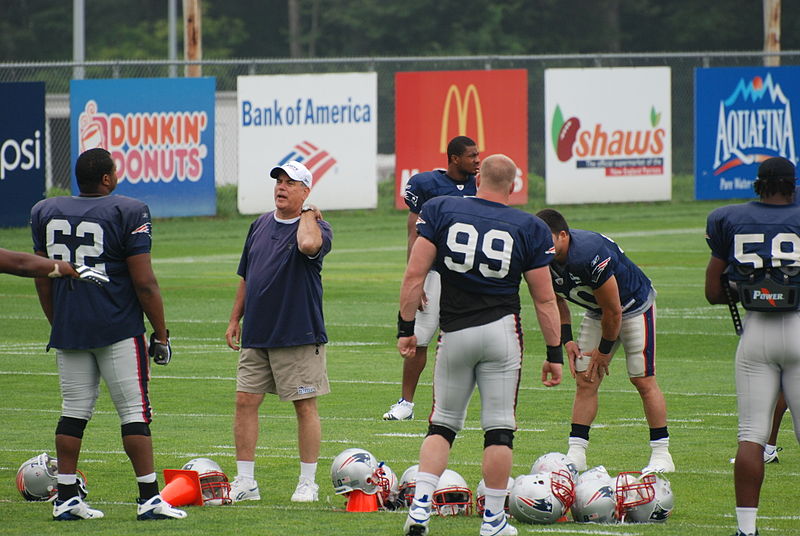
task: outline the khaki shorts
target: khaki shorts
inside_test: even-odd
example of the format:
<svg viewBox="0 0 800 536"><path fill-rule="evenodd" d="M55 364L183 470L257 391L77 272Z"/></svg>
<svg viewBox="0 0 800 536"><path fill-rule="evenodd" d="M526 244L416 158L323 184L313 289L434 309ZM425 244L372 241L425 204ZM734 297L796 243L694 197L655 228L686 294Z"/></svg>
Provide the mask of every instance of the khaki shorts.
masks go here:
<svg viewBox="0 0 800 536"><path fill-rule="evenodd" d="M330 392L326 368L325 344L311 344L281 348L243 348L240 353L237 374L237 391L258 394L270 393L278 395L281 400L290 401L306 399L326 394Z"/></svg>

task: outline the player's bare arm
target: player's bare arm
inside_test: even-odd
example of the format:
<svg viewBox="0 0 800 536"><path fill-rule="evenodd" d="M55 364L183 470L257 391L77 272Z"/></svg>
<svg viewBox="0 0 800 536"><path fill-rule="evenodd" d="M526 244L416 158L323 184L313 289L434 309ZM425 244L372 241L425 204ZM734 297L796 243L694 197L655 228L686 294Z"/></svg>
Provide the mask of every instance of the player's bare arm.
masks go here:
<svg viewBox="0 0 800 536"><path fill-rule="evenodd" d="M312 205L307 205L312 209L301 212L297 233L297 243L299 251L307 256L312 257L316 256L322 247L323 241L321 228L317 222L323 218L320 210Z"/></svg>
<svg viewBox="0 0 800 536"><path fill-rule="evenodd" d="M436 246L427 239L421 238L415 241L402 283L400 297L400 320L411 323L422 300L424 280L436 257ZM399 336L397 345L401 355L405 358L414 356L416 351L416 338L411 329L411 336Z"/></svg>
<svg viewBox="0 0 800 536"><path fill-rule="evenodd" d="M168 336L165 321L163 302L157 280L152 268L150 253L143 253L125 258L127 266L139 302L154 331L156 340L163 344L168 344Z"/></svg>
<svg viewBox="0 0 800 536"><path fill-rule="evenodd" d="M601 341L597 348L592 349L590 362L586 374L587 381L593 381L597 378L601 379L609 373L609 366L611 359L610 348L604 348L607 343L616 341L620 332L622 320L622 309L619 297L619 290L616 277L612 275L605 283L593 291L596 300L602 311L601 318Z"/></svg>
<svg viewBox="0 0 800 536"><path fill-rule="evenodd" d="M574 379L576 373L575 366L575 361L581 354L580 348L575 340L564 341L562 336L562 342L564 342L564 347L567 353L568 364L569 364L571 375ZM567 301L559 296L557 296L557 304L560 316L561 328L563 335L566 325L571 333L571 313Z"/></svg>
<svg viewBox="0 0 800 536"><path fill-rule="evenodd" d="M722 304L727 303L727 298L724 290L722 286L722 276L727 266L726 261L715 256L711 256L706 270L705 287L705 297L710 304Z"/></svg>
<svg viewBox="0 0 800 536"><path fill-rule="evenodd" d="M13 251L0 248L0 273L5 273L25 277L78 277L77 273L70 263L59 260L52 260L43 255L35 255L27 253Z"/></svg>
<svg viewBox="0 0 800 536"><path fill-rule="evenodd" d="M547 346L560 348L560 316L556 296L552 286L552 282L548 265L524 272L524 276L532 298L541 330ZM542 381L544 385L550 387L560 384L562 377L562 364L545 360L542 367Z"/></svg>
<svg viewBox="0 0 800 536"><path fill-rule="evenodd" d="M228 327L225 334L227 343L230 348L237 351L240 350L241 332L241 328L240 321L244 314L244 310L246 287L246 281L242 278L238 286L230 318Z"/></svg>

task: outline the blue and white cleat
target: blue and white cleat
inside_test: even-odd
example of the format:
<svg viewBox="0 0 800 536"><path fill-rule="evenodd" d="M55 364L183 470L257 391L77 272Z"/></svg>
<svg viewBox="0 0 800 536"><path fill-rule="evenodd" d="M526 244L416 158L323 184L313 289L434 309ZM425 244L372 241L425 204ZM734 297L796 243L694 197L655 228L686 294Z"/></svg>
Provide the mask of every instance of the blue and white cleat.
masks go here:
<svg viewBox="0 0 800 536"><path fill-rule="evenodd" d="M173 519L182 519L188 517L185 511L175 508L167 502L161 498L160 494L152 497L146 501L137 498L137 520L150 520Z"/></svg>
<svg viewBox="0 0 800 536"><path fill-rule="evenodd" d="M53 507L53 519L57 521L70 521L86 519L96 519L104 517L104 513L102 511L90 508L80 497L76 496L64 501L55 500Z"/></svg>
<svg viewBox="0 0 800 536"><path fill-rule="evenodd" d="M498 515L494 515L487 511L488 515L484 515L482 524L480 530L480 536L517 536L518 532L516 528L509 524L505 512Z"/></svg>
<svg viewBox="0 0 800 536"><path fill-rule="evenodd" d="M404 527L404 535L409 536L427 536L429 529L429 524L431 512L431 501L421 502L414 500L410 506L407 518Z"/></svg>

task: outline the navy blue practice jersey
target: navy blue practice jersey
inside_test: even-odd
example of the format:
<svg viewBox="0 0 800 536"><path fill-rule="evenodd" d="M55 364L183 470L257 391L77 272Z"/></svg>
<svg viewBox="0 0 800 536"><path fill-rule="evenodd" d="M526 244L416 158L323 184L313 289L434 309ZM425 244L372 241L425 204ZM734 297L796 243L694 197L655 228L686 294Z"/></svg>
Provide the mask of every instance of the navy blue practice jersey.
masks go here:
<svg viewBox="0 0 800 536"><path fill-rule="evenodd" d="M597 304L593 291L603 285L611 276L615 276L617 282L623 314L640 311L649 301L652 288L651 280L624 254L622 249L611 239L599 233L577 229L571 229L567 263L563 266L554 261L550 267L555 292L560 296L596 314L601 314L602 310Z"/></svg>
<svg viewBox="0 0 800 536"><path fill-rule="evenodd" d="M464 198L448 196L441 196L427 202L417 221L417 233L436 245L437 255L434 266L441 276L442 285L440 323L445 332L466 327L459 319L470 317L466 324L473 325L487 324L509 313L519 314L519 286L524 272L550 264L554 254L552 235L543 221L533 215L505 205L474 197Z"/></svg>
<svg viewBox="0 0 800 536"><path fill-rule="evenodd" d="M707 218L706 239L713 256L722 259L731 267L744 266L745 272L768 267L787 267L800 268L800 205L795 204L783 205L766 204L756 201L717 208ZM748 278L739 271L734 269L728 271L728 278L733 281L742 281ZM800 273L791 278L791 283L800 283Z"/></svg>
<svg viewBox="0 0 800 536"><path fill-rule="evenodd" d="M469 175L466 181L461 182L453 179L447 175L445 170L440 169L416 174L411 177L406 186L404 197L405 201L411 212L419 214L425 202L436 197L443 196L453 196L458 197L475 196L477 191L475 175Z"/></svg>
<svg viewBox="0 0 800 536"><path fill-rule="evenodd" d="M102 287L76 282L69 279L54 279L53 284L53 322L50 341L52 347L64 349L84 349L104 347L118 341L144 333L143 313L128 272L126 257L151 252L151 220L148 206L137 200L122 196L112 195L100 197L58 197L42 200L34 206L31 212L31 226L35 251L47 252L48 257L87 265L107 274L111 281Z"/></svg>

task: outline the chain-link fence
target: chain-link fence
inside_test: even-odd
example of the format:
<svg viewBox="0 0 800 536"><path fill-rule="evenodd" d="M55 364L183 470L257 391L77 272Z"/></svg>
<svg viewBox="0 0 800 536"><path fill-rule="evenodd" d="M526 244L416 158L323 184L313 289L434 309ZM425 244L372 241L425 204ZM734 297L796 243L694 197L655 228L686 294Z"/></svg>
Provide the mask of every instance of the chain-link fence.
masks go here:
<svg viewBox="0 0 800 536"><path fill-rule="evenodd" d="M324 59L263 59L209 60L198 62L172 62L164 60L125 60L77 63L67 62L37 63L0 63L0 82L25 81L44 81L46 85L46 174L48 187L69 188L70 170L69 81L74 78L140 78L181 76L188 64L201 64L203 76L216 77L217 98L216 103L215 174L218 187L238 183L236 84L239 75L323 73L332 72L376 72L378 76L378 154L391 156L394 152L394 76L396 72L415 71L486 69L526 69L528 73L529 103L529 169L539 175L544 175L544 70L552 68L669 66L672 70L673 170L676 174L693 174L694 120L694 69L700 67L748 67L764 65L764 52L699 52L688 53L483 56L348 58ZM379 158L378 179L387 179L393 174L392 158ZM777 53L782 65L800 65L800 50ZM235 196L227 195L225 201L235 205ZM226 207L225 212L236 211L233 207Z"/></svg>

